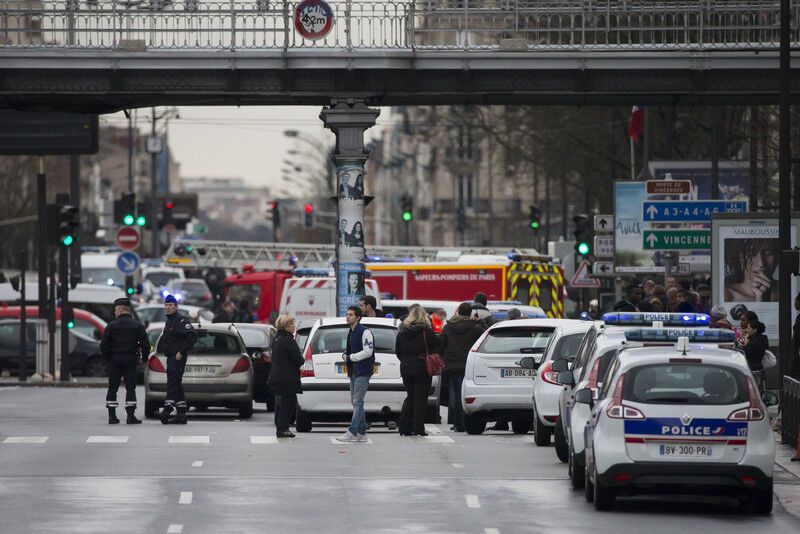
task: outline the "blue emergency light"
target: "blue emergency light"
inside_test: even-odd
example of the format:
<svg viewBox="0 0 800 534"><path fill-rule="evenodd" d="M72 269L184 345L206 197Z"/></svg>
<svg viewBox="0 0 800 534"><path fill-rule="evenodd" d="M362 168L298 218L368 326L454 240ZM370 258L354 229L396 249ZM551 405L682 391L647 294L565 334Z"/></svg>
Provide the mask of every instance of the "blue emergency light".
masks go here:
<svg viewBox="0 0 800 534"><path fill-rule="evenodd" d="M603 315L603 320L606 324L622 326L650 325L654 322L660 322L667 326L707 326L710 321L710 316L705 314L691 313L625 312L611 312Z"/></svg>
<svg viewBox="0 0 800 534"><path fill-rule="evenodd" d="M736 338L734 332L726 330L703 328L644 328L640 329L630 330L625 332L625 337L627 341L645 342L676 342L680 337L684 337L688 338L689 342L698 343L730 343L734 342Z"/></svg>

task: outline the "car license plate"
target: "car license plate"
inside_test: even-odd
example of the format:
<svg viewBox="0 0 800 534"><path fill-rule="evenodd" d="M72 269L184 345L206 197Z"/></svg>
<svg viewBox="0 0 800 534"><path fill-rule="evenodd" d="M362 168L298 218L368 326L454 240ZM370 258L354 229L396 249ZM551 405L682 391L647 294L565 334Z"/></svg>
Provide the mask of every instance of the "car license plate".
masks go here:
<svg viewBox="0 0 800 534"><path fill-rule="evenodd" d="M185 374L195 376L212 376L216 375L217 371L217 366L196 366L190 365L186 367Z"/></svg>
<svg viewBox="0 0 800 534"><path fill-rule="evenodd" d="M347 374L347 369L346 362L336 362L336 369L338 374ZM373 369L373 376L378 374L378 372L380 365L379 363L375 363Z"/></svg>
<svg viewBox="0 0 800 534"><path fill-rule="evenodd" d="M714 449L708 445L673 444L660 444L659 449L659 454L662 456L698 457L711 457Z"/></svg>
<svg viewBox="0 0 800 534"><path fill-rule="evenodd" d="M521 377L528 377L528 378L533 376L533 369L513 368L501 368L501 377L505 378L508 377L512 377L516 378Z"/></svg>

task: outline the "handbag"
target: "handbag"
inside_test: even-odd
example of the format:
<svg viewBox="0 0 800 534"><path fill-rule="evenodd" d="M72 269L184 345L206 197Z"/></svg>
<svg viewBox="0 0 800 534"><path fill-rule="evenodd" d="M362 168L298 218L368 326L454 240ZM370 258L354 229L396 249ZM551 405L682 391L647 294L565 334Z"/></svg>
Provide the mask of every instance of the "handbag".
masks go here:
<svg viewBox="0 0 800 534"><path fill-rule="evenodd" d="M425 346L425 354L418 356L425 361L427 373L431 377L437 376L441 375L444 365L444 361L438 353L429 353L425 333L423 330L423 339Z"/></svg>
<svg viewBox="0 0 800 534"><path fill-rule="evenodd" d="M777 363L777 359L775 355L770 351L766 351L762 359L762 365L763 369L768 369L774 367Z"/></svg>

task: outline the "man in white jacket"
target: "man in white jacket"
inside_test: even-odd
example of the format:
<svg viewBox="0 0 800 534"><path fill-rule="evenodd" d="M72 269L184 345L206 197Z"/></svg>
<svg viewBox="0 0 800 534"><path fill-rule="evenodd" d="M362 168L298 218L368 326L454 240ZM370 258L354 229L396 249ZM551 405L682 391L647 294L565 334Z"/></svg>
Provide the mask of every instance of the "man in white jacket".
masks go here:
<svg viewBox="0 0 800 534"><path fill-rule="evenodd" d="M350 381L350 391L353 413L350 428L342 435L335 439L341 442L367 442L367 427L364 409L364 400L375 365L374 346L374 340L372 332L361 324L362 310L357 306L352 306L347 309L346 321L351 330L348 334L345 355L347 370Z"/></svg>

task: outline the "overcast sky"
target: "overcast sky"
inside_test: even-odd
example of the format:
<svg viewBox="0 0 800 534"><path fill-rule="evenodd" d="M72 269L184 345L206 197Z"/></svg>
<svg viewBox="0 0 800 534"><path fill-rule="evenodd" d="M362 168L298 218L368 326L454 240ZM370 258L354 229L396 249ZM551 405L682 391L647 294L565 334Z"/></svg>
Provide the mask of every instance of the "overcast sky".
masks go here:
<svg viewBox="0 0 800 534"><path fill-rule="evenodd" d="M315 139L329 145L333 143L333 135L324 128L319 117L321 108L312 106L238 107L178 107L179 118L169 121L169 141L175 159L181 164L181 177L207 177L244 178L250 185L270 187L274 191L279 190L284 159L298 157L289 155L288 151L298 145L296 141L285 136L283 132L288 129L298 130ZM150 108L138 110L138 126L144 132L150 132ZM119 126L127 125L127 121L122 113L103 117L109 123ZM381 122L385 122L390 111L382 108L379 124L368 131L368 138L379 133ZM319 163L305 162L300 165L311 166ZM158 108L159 115L164 108Z"/></svg>

